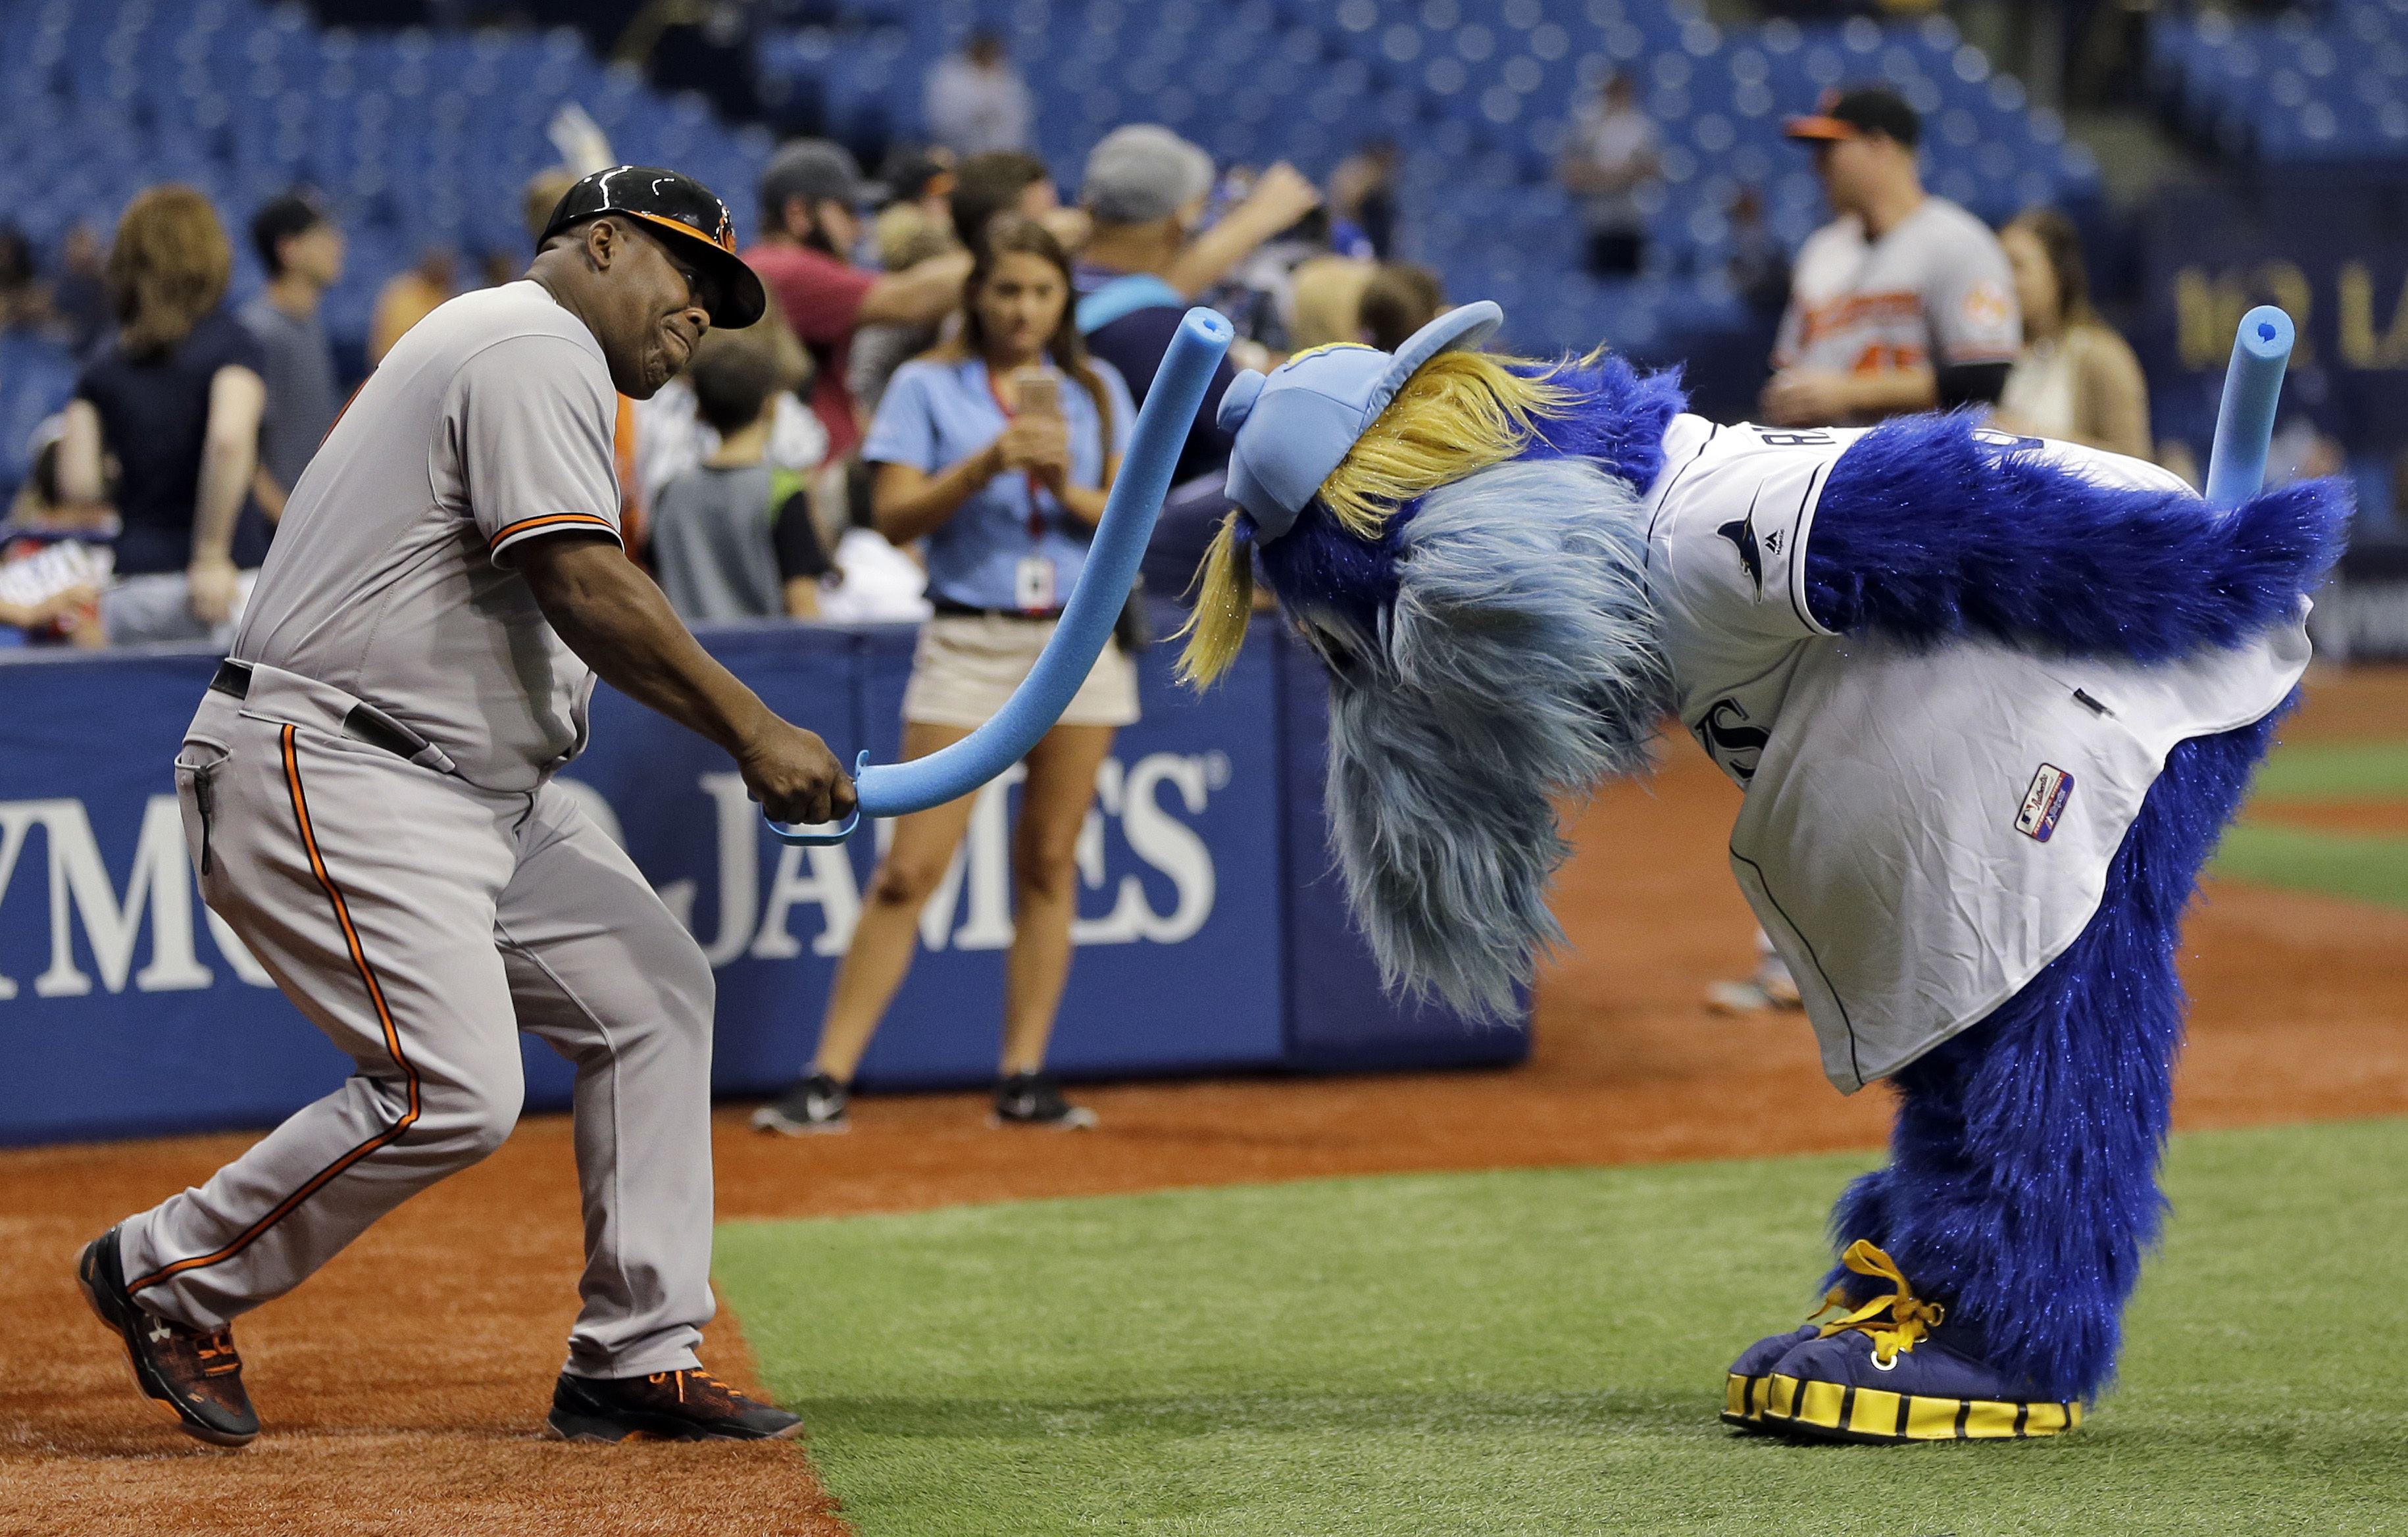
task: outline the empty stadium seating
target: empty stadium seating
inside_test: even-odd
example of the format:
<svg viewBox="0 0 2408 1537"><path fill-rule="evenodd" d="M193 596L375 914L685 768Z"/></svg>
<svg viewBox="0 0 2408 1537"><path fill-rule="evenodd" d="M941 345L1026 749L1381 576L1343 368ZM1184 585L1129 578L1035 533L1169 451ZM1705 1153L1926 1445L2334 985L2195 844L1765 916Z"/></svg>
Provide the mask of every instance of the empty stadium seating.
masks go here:
<svg viewBox="0 0 2408 1537"><path fill-rule="evenodd" d="M2219 11L2205 11L2189 20L2163 19L2151 31L2153 84L2168 110L2186 130L2227 154L2253 154L2270 163L2395 161L2408 151L2408 0L2355 0L2286 12L2278 19L2237 19Z"/></svg>

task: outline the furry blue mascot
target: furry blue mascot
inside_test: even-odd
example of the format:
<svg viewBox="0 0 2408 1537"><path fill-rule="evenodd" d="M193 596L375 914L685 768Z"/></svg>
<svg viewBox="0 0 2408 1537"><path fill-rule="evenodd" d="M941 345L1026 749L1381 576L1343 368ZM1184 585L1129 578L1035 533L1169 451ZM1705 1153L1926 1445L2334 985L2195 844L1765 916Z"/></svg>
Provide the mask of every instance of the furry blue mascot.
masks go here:
<svg viewBox="0 0 2408 1537"><path fill-rule="evenodd" d="M2114 1372L2122 1312L2161 1219L2157 1180L2184 1005L2174 962L2179 917L2308 660L2304 598L2335 556L2347 505L2329 483L2297 484L2219 511L2156 467L2084 448L1988 431L1963 415L1908 418L1870 431L1722 427L1684 413L1676 381L1605 356L1551 366L1481 354L1502 312L1483 302L1445 314L1392 355L1359 346L1318 349L1230 387L1219 420L1236 433L1231 514L1208 560L1182 668L1198 685L1225 669L1244 636L1254 558L1332 676L1328 807L1349 899L1391 984L1499 1016L1559 934L1545 898L1565 853L1553 799L1646 768L1658 721L1673 713L1746 795L1729 842L1733 873L1799 984L1829 1077L1843 1093L1887 1077L1899 1099L1890 1162L1841 1197L1827 1321L1758 1342L1733 1364L1724 1418L1742 1429L1871 1442L2029 1437L2072 1429Z"/></svg>

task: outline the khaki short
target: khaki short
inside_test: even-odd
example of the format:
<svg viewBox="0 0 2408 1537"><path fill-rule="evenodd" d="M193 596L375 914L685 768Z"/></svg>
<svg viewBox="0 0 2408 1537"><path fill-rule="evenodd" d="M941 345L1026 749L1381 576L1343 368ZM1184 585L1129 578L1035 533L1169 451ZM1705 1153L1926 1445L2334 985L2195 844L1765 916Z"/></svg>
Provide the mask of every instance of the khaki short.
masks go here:
<svg viewBox="0 0 2408 1537"><path fill-rule="evenodd" d="M904 719L910 723L974 728L992 718L1028 673L1055 628L1054 623L993 615L944 615L928 620L922 627L903 705ZM1071 725L1126 726L1140 720L1136 668L1130 657L1115 643L1109 642L1057 724Z"/></svg>

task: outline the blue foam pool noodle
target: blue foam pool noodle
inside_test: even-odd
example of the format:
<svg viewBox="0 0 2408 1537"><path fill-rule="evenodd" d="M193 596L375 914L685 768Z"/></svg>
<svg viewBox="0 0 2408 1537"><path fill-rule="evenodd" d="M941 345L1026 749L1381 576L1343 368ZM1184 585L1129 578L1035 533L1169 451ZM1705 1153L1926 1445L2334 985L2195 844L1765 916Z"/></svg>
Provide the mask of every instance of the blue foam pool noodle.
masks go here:
<svg viewBox="0 0 2408 1537"><path fill-rule="evenodd" d="M2281 309L2262 305L2248 311L2240 323L2219 408L2205 489L2206 500L2217 507L2233 507L2256 495L2261 489L2282 382L2297 338L2294 323Z"/></svg>
<svg viewBox="0 0 2408 1537"><path fill-rule="evenodd" d="M1018 762L1057 722L1111 638L1213 371L1235 336L1230 322L1211 309L1197 307L1183 316L1137 416L1130 441L1092 539L1086 561L1052 635L1032 669L997 713L969 736L924 757L892 765L869 765L864 752L855 769L858 812L840 828L828 832L799 832L771 822L771 831L789 843L825 844L842 840L863 816L890 817L928 809L971 793Z"/></svg>

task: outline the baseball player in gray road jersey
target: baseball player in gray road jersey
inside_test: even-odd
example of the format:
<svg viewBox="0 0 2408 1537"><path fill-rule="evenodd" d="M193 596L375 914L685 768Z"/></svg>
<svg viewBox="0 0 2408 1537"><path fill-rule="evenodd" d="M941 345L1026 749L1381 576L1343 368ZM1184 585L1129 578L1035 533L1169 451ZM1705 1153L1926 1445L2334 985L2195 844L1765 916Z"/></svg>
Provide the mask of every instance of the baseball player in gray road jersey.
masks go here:
<svg viewBox="0 0 2408 1537"><path fill-rule="evenodd" d="M2006 254L1988 227L1963 208L1923 191L1917 164L1918 115L1894 91L1865 86L1839 93L1819 113L1789 121L1788 136L1810 144L1835 218L1801 247L1761 409L1770 425L1814 427L1871 424L1892 415L1997 400L2023 338Z"/></svg>
<svg viewBox="0 0 2408 1537"><path fill-rule="evenodd" d="M122 1339L140 1386L198 1440L242 1446L258 1433L229 1331L236 1317L298 1285L390 1209L494 1149L510 1132L523 1098L517 1032L536 1033L577 1066L573 1125L588 1243L580 1313L548 1424L570 1439L790 1437L800 1420L736 1394L699 1370L695 1349L712 1310L708 1076L714 980L699 950L625 855L550 779L582 748L595 675L723 745L771 815L810 823L849 812L852 788L821 739L783 721L704 653L621 547L612 452L615 391L645 399L677 372L708 324L750 325L765 303L716 196L675 172L624 166L585 178L562 199L525 280L452 299L409 331L360 392L298 482L235 644L191 724L175 771L203 896L359 1070L208 1181L112 1228L82 1252L79 1277L94 1310Z"/></svg>

